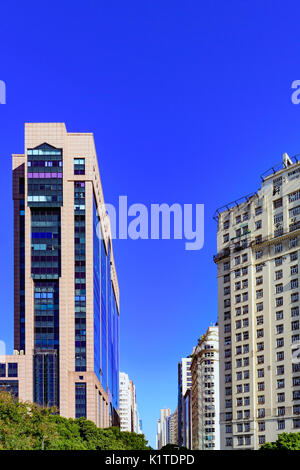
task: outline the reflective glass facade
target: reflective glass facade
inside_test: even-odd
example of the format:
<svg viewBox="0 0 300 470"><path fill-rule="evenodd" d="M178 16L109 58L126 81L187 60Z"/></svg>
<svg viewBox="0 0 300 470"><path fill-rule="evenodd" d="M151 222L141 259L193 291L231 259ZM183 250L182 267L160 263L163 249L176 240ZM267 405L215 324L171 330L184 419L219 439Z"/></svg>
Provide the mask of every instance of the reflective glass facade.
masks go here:
<svg viewBox="0 0 300 470"><path fill-rule="evenodd" d="M86 383L78 382L80 383L75 383L75 418L86 417L87 413L87 409L86 388Z"/></svg>
<svg viewBox="0 0 300 470"><path fill-rule="evenodd" d="M28 149L27 156L27 184L28 188L27 197L27 203L31 211L31 276L34 281L34 376L34 401L43 406L59 406L59 363L58 359L59 349L59 284L58 280L61 274L61 209L63 198L62 172L63 170L62 151L46 144L33 149Z"/></svg>
<svg viewBox="0 0 300 470"><path fill-rule="evenodd" d="M101 367L101 346L100 323L100 257L100 244L101 240L99 240L97 232L99 220L98 218L97 209L94 197L93 200L93 268L93 280L94 286L93 293L94 291L93 299L94 303L93 307L94 311L94 371L101 384L101 376L102 372Z"/></svg>
<svg viewBox="0 0 300 470"><path fill-rule="evenodd" d="M75 269L74 273L75 283L75 371L86 371L86 255L85 222L85 182L76 181L74 184L74 246Z"/></svg>

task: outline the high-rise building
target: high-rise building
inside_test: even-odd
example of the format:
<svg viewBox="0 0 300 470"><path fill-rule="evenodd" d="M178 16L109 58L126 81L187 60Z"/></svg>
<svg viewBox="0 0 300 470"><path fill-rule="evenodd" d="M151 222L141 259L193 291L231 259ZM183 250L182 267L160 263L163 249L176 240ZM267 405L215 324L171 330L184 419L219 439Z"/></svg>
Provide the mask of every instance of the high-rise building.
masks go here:
<svg viewBox="0 0 300 470"><path fill-rule="evenodd" d="M193 349L191 369L192 373L192 385L191 400L192 416L191 420L192 438L192 450L220 450L219 405L219 347L218 326L213 326L208 328L207 332L199 340L197 346Z"/></svg>
<svg viewBox="0 0 300 470"><path fill-rule="evenodd" d="M157 446L158 451L160 449L168 443L168 423L167 419L171 414L171 410L169 409L161 409L160 412L160 417L157 422L156 447Z"/></svg>
<svg viewBox="0 0 300 470"><path fill-rule="evenodd" d="M25 125L25 150L23 154L13 156L14 244L14 355L2 357L0 367L0 387L11 391L22 400L32 401L44 406L56 406L62 416L73 418L85 416L101 427L118 424L119 392L119 290L112 245L109 220L104 208L104 201L93 135L89 133L68 133L63 123L31 123Z"/></svg>
<svg viewBox="0 0 300 470"><path fill-rule="evenodd" d="M177 438L176 431L178 419L177 412L177 407L175 411L175 412L166 417L166 443L168 444L172 444L177 445Z"/></svg>
<svg viewBox="0 0 300 470"><path fill-rule="evenodd" d="M191 401L192 397L192 389L188 388L183 398L183 441L182 446L192 450L192 411L191 409L192 405ZM178 442L178 437L177 439L177 444Z"/></svg>
<svg viewBox="0 0 300 470"><path fill-rule="evenodd" d="M120 406L119 410L120 418L120 427L122 431L134 432L138 434L142 434L142 421L141 421L136 400L136 388L133 382L126 373L120 372Z"/></svg>
<svg viewBox="0 0 300 470"><path fill-rule="evenodd" d="M178 403L177 407L178 413L178 445L182 446L186 440L186 438L184 435L183 416L184 408L183 400L187 390L191 388L192 384L192 377L190 368L191 364L191 357L182 358L178 365Z"/></svg>
<svg viewBox="0 0 300 470"><path fill-rule="evenodd" d="M119 407L120 423L120 427L121 431L125 431L132 432L132 413L131 406L132 408L131 386L129 377L126 373L120 372L119 377L120 377L119 392Z"/></svg>
<svg viewBox="0 0 300 470"><path fill-rule="evenodd" d="M214 259L218 268L220 355L220 401L221 449L257 449L266 441L275 441L281 432L297 432L300 428L300 366L296 351L299 346L299 257L300 235L300 163L284 154L283 163L275 166L261 176L262 182L259 190L218 210L215 215L218 223L217 245L218 252Z"/></svg>

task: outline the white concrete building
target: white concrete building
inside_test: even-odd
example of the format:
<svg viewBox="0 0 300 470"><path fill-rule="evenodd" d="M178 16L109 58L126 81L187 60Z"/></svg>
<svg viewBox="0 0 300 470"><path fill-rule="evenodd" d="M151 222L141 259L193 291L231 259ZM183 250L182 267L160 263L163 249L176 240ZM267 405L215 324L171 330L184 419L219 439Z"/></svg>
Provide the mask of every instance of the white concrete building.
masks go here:
<svg viewBox="0 0 300 470"><path fill-rule="evenodd" d="M131 406L132 400L131 393L131 389L129 377L126 373L120 371L119 378L119 407L120 423L120 427L121 431L126 431L131 432L132 428L132 423Z"/></svg>
<svg viewBox="0 0 300 470"><path fill-rule="evenodd" d="M218 326L210 326L205 334L200 338L197 346L193 349L191 369L192 373L192 416L191 420L192 438L192 450L220 450L219 404L219 343Z"/></svg>
<svg viewBox="0 0 300 470"><path fill-rule="evenodd" d="M160 412L160 419L158 419L157 424L157 428L156 443L158 451L160 449L168 443L168 423L167 416L168 418L171 414L171 410L169 409L161 409Z"/></svg>
<svg viewBox="0 0 300 470"><path fill-rule="evenodd" d="M283 163L263 174L261 188L257 191L216 211L215 217L218 223L217 242L218 252L214 259L217 264L220 343L220 401L221 449L257 449L265 442L275 441L281 432L300 432L300 364L296 353L299 346L299 257L300 235L300 164L295 158L290 159L285 153Z"/></svg>

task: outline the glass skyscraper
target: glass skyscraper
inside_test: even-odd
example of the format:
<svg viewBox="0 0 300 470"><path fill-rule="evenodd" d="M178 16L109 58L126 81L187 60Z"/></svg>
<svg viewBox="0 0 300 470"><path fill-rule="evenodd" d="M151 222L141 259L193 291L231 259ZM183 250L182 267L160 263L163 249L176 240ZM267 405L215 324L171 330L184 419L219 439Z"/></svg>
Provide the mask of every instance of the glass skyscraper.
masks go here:
<svg viewBox="0 0 300 470"><path fill-rule="evenodd" d="M71 417L85 416L101 427L119 424L119 290L114 260L112 242L107 213L98 209L104 206L104 201L93 134L68 133L63 123L31 123L25 125L25 154L13 155L14 242L14 354L5 358L0 365L0 388L9 389L22 400L33 401L43 406L56 406L62 416Z"/></svg>

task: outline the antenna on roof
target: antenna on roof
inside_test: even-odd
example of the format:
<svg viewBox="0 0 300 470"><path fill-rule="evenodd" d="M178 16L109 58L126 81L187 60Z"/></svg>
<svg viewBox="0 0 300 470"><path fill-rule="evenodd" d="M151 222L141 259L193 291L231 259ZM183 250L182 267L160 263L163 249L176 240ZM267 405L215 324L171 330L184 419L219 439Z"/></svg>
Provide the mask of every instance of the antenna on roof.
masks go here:
<svg viewBox="0 0 300 470"><path fill-rule="evenodd" d="M283 164L285 168L286 168L291 165L293 164L292 161L287 153L284 153L283 156Z"/></svg>

